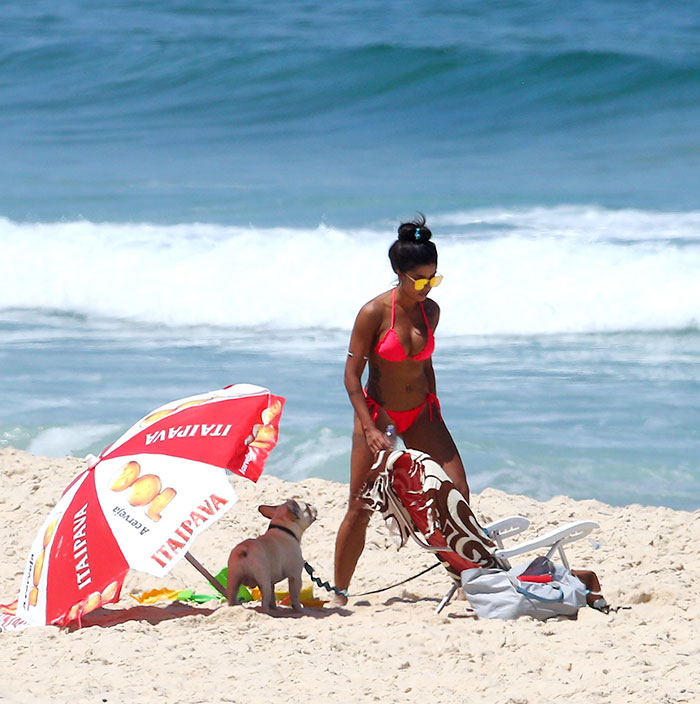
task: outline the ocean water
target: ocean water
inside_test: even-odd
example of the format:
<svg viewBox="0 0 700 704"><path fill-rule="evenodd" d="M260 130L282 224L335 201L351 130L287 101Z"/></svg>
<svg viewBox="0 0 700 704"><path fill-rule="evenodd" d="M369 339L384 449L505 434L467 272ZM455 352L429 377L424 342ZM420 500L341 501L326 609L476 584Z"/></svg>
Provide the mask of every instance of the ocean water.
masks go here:
<svg viewBox="0 0 700 704"><path fill-rule="evenodd" d="M344 481L348 475L351 410L341 382L348 336L359 306L394 283L386 254L399 222L422 210L434 232L445 283L431 294L443 308L434 359L443 411L476 491L491 486L544 499L560 493L622 505L637 502L693 510L700 508L700 102L699 19L693 3L595 1L580 7L538 2L272 2L268 4L166 1L38 2L0 7L0 444L56 456L99 451L144 413L166 401L235 382L259 383L288 398L279 441L266 470L288 479L318 476Z"/></svg>

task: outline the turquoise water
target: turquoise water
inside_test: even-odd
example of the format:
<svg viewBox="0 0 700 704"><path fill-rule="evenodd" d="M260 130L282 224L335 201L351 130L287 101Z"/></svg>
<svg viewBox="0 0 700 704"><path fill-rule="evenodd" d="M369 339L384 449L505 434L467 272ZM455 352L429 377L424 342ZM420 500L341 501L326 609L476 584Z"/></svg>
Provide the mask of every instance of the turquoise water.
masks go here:
<svg viewBox="0 0 700 704"><path fill-rule="evenodd" d="M698 507L700 424L700 335L695 331L672 333L600 333L536 336L459 336L441 340L434 359L443 411L466 463L471 486L478 491L491 486L544 499L563 493L578 498L596 498L620 505L634 502L694 510ZM3 401L0 411L0 443L54 456L98 452L147 411L166 401L236 381L261 382L288 398L279 442L266 471L293 481L312 475L344 481L348 472L351 412L342 385L345 331L303 329L285 331L165 327L91 319L83 316L22 310L5 313L0 330L6 340L1 358Z"/></svg>
<svg viewBox="0 0 700 704"><path fill-rule="evenodd" d="M700 138L698 15L693 3L593 2L579 8L539 2L477 3L238 3L124 1L44 3L0 7L0 443L51 455L97 451L148 410L174 398L244 380L288 396L281 437L267 471L292 479L310 475L345 480L348 471L350 410L341 382L348 333L360 305L393 283L386 252L398 222L422 210L433 227L445 282L433 295L443 308L434 360L444 415L460 447L473 489L491 486L543 498L558 494L695 509L700 506L700 208L697 191Z"/></svg>

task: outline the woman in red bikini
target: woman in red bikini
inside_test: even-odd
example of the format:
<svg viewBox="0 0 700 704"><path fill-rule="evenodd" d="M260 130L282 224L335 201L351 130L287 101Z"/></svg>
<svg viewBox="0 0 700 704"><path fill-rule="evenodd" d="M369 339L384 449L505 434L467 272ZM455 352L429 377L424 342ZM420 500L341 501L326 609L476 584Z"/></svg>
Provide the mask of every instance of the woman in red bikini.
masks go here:
<svg viewBox="0 0 700 704"><path fill-rule="evenodd" d="M430 239L432 235L422 215L419 219L399 226L397 239L388 250L391 265L398 278L398 285L368 302L359 312L351 336L345 371L345 385L354 410L349 507L338 531L335 550L335 584L340 589L347 589L364 546L366 529L371 513L358 495L377 452L392 447L384 432L388 425L393 425L407 447L425 452L441 464L457 488L469 500L469 491L461 458L441 415L431 357L434 349L434 331L439 321L440 309L428 296L432 288L440 284L443 278L437 272L437 249ZM370 366L367 387L363 390L361 378L367 362ZM335 597L334 603L344 603L344 597Z"/></svg>

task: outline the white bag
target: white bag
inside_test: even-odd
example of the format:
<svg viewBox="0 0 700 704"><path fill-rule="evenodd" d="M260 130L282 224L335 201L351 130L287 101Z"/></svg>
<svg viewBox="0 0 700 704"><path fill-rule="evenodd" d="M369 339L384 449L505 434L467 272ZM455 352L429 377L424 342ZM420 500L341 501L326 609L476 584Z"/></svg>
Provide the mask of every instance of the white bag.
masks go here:
<svg viewBox="0 0 700 704"><path fill-rule="evenodd" d="M470 604L480 618L514 619L522 615L528 615L540 620L562 615L573 616L586 602L587 591L583 583L561 565L553 565L552 582L541 583L520 581L517 577L528 568L528 563L506 570L475 568L464 570L461 574L462 586Z"/></svg>

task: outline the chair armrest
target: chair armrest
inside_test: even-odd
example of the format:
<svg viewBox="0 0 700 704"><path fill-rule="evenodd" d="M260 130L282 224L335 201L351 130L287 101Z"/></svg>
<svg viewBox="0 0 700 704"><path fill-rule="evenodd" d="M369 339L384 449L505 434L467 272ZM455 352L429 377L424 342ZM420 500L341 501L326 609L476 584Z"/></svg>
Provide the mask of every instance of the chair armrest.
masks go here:
<svg viewBox="0 0 700 704"><path fill-rule="evenodd" d="M489 537L494 540L499 548L503 548L503 540L519 534L526 530L530 525L530 520L520 515L515 515L500 519L488 524L482 526Z"/></svg>
<svg viewBox="0 0 700 704"><path fill-rule="evenodd" d="M535 550L542 548L552 548L551 553L555 549L560 548L564 545L578 540L586 536L594 530L598 529L599 525L592 521L576 521L560 527L546 534L509 548L496 550L495 552L498 557L506 560L512 557Z"/></svg>

